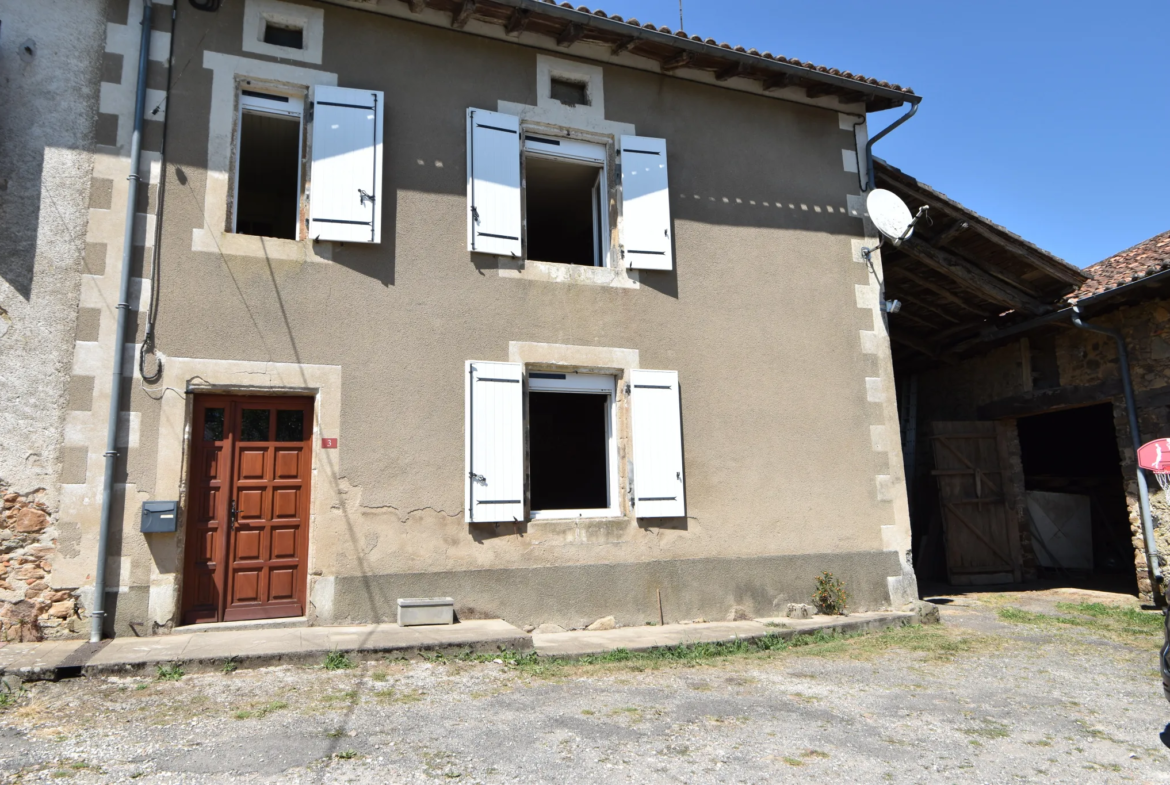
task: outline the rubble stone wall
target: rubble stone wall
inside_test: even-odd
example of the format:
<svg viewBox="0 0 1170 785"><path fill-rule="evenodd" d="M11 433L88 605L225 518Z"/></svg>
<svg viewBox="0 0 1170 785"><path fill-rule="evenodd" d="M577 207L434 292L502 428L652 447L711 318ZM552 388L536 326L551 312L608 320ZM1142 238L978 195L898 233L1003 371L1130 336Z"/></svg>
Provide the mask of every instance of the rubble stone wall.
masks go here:
<svg viewBox="0 0 1170 785"><path fill-rule="evenodd" d="M28 495L12 492L3 493L3 508L0 514L0 642L23 642L75 636L82 631L76 590L57 588L52 585L53 559L58 550L58 530L54 516L44 501L45 491L39 490Z"/></svg>
<svg viewBox="0 0 1170 785"><path fill-rule="evenodd" d="M976 420L981 406L1026 394L1025 373L1046 361L1057 368L1060 387L1085 387L1120 382L1117 348L1112 337L1075 328L1070 323L1048 340L1031 336L1030 344L1031 363L1025 364L1021 340L997 347L985 354L921 374L919 385L919 431L932 420ZM1142 442L1170 435L1170 301L1158 299L1088 318L1089 323L1121 330L1127 344ZM1135 553L1135 570L1140 592L1146 601L1153 600L1139 513L1136 466L1123 395L1119 393L1111 399L1130 516L1132 541ZM1170 510L1153 477L1146 475L1151 487L1151 504L1155 518L1155 537L1160 553L1170 555ZM1035 562L1026 526L1020 525L1024 575L1035 574ZM1018 441L1009 447L1009 481L1023 487L1023 470L1018 458ZM919 444L918 483L934 483L929 473L933 463L926 446Z"/></svg>

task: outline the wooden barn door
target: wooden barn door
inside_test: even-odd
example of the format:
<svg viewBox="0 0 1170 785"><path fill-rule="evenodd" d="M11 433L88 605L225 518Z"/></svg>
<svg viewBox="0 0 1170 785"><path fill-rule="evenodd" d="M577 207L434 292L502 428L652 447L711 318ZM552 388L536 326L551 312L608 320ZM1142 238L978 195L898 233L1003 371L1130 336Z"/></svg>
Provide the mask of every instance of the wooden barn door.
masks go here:
<svg viewBox="0 0 1170 785"><path fill-rule="evenodd" d="M305 606L313 401L307 398L199 395L194 404L182 618L184 624L303 616Z"/></svg>
<svg viewBox="0 0 1170 785"><path fill-rule="evenodd" d="M1001 467L1001 447L994 422L933 422L931 438L944 528L948 578L951 584L989 584L1019 581L1021 577L1017 528L1005 502L1005 480Z"/></svg>

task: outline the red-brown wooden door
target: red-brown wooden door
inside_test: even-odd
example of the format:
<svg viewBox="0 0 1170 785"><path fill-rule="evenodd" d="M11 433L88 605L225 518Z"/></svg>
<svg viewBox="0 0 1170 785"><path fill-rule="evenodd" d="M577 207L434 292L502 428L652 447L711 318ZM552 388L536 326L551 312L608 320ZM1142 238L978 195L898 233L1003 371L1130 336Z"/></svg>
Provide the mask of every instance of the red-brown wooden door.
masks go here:
<svg viewBox="0 0 1170 785"><path fill-rule="evenodd" d="M306 580L313 402L307 398L199 395L194 405L189 510L187 518L186 568L182 615L184 624L300 616L304 613Z"/></svg>

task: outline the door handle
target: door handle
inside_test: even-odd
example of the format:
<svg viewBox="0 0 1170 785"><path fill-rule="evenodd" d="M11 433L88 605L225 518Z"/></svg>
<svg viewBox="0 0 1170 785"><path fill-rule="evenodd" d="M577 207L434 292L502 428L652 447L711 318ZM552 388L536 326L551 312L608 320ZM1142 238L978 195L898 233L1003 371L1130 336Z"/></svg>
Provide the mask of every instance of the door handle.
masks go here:
<svg viewBox="0 0 1170 785"><path fill-rule="evenodd" d="M234 528L237 519L238 511L236 501L234 498L229 501L229 511L228 521L229 529Z"/></svg>

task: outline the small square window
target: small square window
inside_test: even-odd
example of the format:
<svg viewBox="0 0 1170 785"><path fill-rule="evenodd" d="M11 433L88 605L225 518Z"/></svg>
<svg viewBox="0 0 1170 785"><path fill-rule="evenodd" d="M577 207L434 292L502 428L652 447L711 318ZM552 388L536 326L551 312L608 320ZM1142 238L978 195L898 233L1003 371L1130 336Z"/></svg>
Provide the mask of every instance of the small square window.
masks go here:
<svg viewBox="0 0 1170 785"><path fill-rule="evenodd" d="M263 42L268 44L300 50L304 48L304 30L302 26L297 26L277 23L270 20L264 20Z"/></svg>
<svg viewBox="0 0 1170 785"><path fill-rule="evenodd" d="M587 83L574 81L553 76L550 81L550 97L568 106L590 106Z"/></svg>

